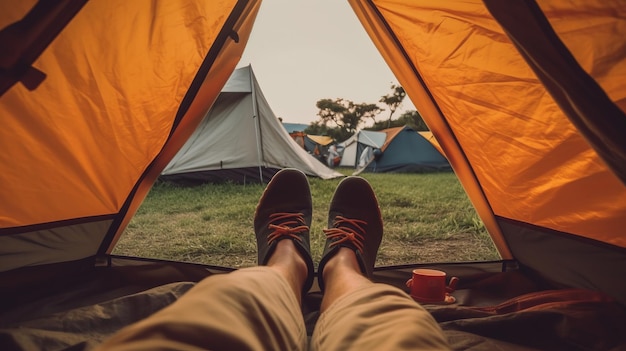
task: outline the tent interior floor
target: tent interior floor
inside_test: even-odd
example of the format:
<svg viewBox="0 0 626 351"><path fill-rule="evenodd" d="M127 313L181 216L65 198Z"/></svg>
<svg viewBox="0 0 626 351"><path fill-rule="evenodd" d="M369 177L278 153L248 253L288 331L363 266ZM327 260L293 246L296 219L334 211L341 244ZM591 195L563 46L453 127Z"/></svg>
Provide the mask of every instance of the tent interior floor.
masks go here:
<svg viewBox="0 0 626 351"><path fill-rule="evenodd" d="M38 272L49 279L42 286L23 281L15 287L17 276L0 280L0 335L0 343L2 350L89 350L124 326L146 317L178 299L198 281L210 275L229 272L233 269L185 263L112 256L104 266L93 269L87 261L53 267L53 271ZM516 262L438 263L427 267L444 270L450 276L457 276L459 280L454 296L457 302L447 305L424 305L440 324L454 350L618 350L626 346L626 307L595 291L560 288L517 266ZM414 268L426 265L409 265L389 267L377 267L373 280L394 285L408 292L405 283ZM303 312L310 336L319 314L320 292L315 284L303 302Z"/></svg>

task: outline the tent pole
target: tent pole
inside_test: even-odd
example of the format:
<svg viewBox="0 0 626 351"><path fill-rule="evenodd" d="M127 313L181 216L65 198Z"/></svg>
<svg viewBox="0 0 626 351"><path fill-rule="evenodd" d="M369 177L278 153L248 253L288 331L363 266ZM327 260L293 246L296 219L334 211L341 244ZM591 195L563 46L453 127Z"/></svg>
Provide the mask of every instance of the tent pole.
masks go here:
<svg viewBox="0 0 626 351"><path fill-rule="evenodd" d="M251 65L248 66L249 72L252 99L253 115L253 120L255 124L256 137L258 162L259 176L260 182L264 183L262 171L262 146L260 128L260 122L256 94L255 85L255 81L252 70Z"/></svg>

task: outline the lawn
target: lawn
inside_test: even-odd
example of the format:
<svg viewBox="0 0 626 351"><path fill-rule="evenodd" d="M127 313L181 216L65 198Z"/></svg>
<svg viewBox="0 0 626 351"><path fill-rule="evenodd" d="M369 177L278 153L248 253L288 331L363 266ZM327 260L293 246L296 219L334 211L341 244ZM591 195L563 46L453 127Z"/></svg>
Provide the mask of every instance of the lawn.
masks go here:
<svg viewBox="0 0 626 351"><path fill-rule="evenodd" d="M165 183L157 183L148 195L117 244L113 254L156 258L241 268L256 265L256 246L253 229L253 216L255 207L265 185L211 184L194 187L180 187ZM383 216L385 232L377 260L379 266L400 264L491 260L500 258L491 240L455 175L451 173L417 174L381 174L365 173L360 175L369 181L377 194ZM322 229L326 227L328 206L334 190L340 179L326 180L309 177L313 199L313 218L311 228L311 244L315 263L319 261L325 240ZM339 170L348 175L351 170Z"/></svg>

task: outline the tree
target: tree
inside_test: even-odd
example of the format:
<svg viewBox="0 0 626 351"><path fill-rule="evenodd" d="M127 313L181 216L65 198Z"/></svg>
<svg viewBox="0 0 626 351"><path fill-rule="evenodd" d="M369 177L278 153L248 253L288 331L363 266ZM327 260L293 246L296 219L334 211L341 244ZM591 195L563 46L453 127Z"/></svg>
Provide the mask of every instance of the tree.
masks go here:
<svg viewBox="0 0 626 351"><path fill-rule="evenodd" d="M403 125L408 125L417 131L428 131L429 129L419 112L415 110L410 110L412 111L407 111L402 114L399 118Z"/></svg>
<svg viewBox="0 0 626 351"><path fill-rule="evenodd" d="M390 128L391 126L392 117L397 108L401 105L403 101L406 96L406 93L402 86L393 84L391 85L392 93L384 96L383 95L379 101L385 104L389 107L390 114L388 119L387 128Z"/></svg>
<svg viewBox="0 0 626 351"><path fill-rule="evenodd" d="M407 125L417 131L428 131L429 129L418 112L414 110L410 110L403 113L398 119L389 121L383 121L377 122L372 126L371 130L382 130L387 128L400 127Z"/></svg>
<svg viewBox="0 0 626 351"><path fill-rule="evenodd" d="M371 118L373 123L376 123L375 117L383 111L385 111L375 104L360 103L362 104L354 104L350 101L349 108L349 113L354 116L354 120L355 120L357 124L365 123L364 119Z"/></svg>
<svg viewBox="0 0 626 351"><path fill-rule="evenodd" d="M365 123L365 119L371 118L375 123L375 118L379 113L383 111L378 105L364 103L356 104L349 100L338 98L334 100L330 99L322 99L317 101L316 105L319 110L318 115L321 119L321 124L326 126L330 123L335 125L347 133L352 134L357 130L358 126Z"/></svg>
<svg viewBox="0 0 626 351"><path fill-rule="evenodd" d="M335 100L327 99L322 99L316 102L316 106L319 110L318 115L321 119L322 124L326 125L330 122L332 122L339 127L341 124L341 119L343 116L343 114L347 109L344 99L339 98Z"/></svg>
<svg viewBox="0 0 626 351"><path fill-rule="evenodd" d="M304 131L306 134L317 135L325 135L330 137L339 142L343 141L349 138L352 134L343 129L336 127L331 127L324 125L321 121L317 121L310 124Z"/></svg>

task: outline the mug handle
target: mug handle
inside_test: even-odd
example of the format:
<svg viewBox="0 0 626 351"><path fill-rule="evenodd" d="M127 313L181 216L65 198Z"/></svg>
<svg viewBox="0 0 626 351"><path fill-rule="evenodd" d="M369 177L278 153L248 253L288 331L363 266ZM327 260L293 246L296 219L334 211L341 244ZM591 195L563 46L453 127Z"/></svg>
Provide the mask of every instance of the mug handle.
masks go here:
<svg viewBox="0 0 626 351"><path fill-rule="evenodd" d="M459 279L458 277L451 277L450 281L447 287L446 288L447 293L451 293L455 291L457 283L458 283Z"/></svg>

